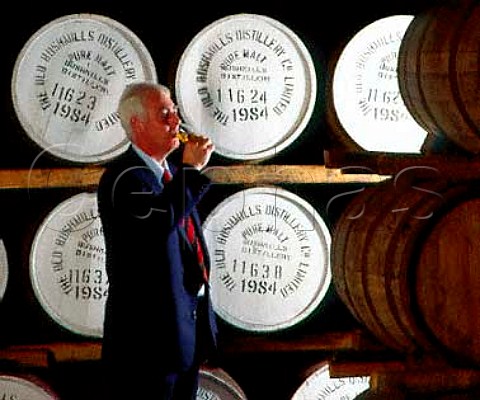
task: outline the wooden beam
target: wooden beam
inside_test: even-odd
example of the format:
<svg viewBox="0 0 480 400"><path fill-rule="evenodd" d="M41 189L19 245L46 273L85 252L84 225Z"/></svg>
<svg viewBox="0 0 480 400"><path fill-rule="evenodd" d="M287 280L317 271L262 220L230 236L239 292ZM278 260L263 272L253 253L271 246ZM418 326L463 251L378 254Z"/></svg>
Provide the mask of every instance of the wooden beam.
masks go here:
<svg viewBox="0 0 480 400"><path fill-rule="evenodd" d="M103 172L103 168L99 167L84 167L80 168L66 168L44 169L24 169L0 170L0 188L5 189L28 189L43 188L66 187L86 187L98 184L98 180Z"/></svg>
<svg viewBox="0 0 480 400"><path fill-rule="evenodd" d="M92 361L101 359L101 350L102 346L100 342L90 342L68 343L59 342L50 344L48 346L49 351L53 354L55 361L59 362L82 361Z"/></svg>
<svg viewBox="0 0 480 400"><path fill-rule="evenodd" d="M401 153L369 152L365 151L357 152L351 152L340 149L324 150L325 164L327 168L340 169L345 175L350 173L357 174L362 173L369 174L390 175L394 177L400 174L414 178L438 178L454 180L467 180L480 178L480 156L474 156L470 157L440 154L436 155L430 155L411 153Z"/></svg>
<svg viewBox="0 0 480 400"><path fill-rule="evenodd" d="M276 339L271 336L242 335L241 337L233 337L226 339L221 343L223 352L234 354L239 353L254 352L258 353L263 352L319 351L352 351L358 349L359 343L363 342L363 334L359 331L350 331L348 332L331 332L323 334L310 334L297 337L291 339L281 338Z"/></svg>
<svg viewBox="0 0 480 400"><path fill-rule="evenodd" d="M357 174L345 173L340 169L333 169L320 165L236 165L227 167L219 166L207 167L204 172L213 182L223 184L267 184L290 183L376 183L387 179L390 177L373 174ZM105 167L91 166L89 167L81 167L45 169L24 169L0 170L0 189L25 189L71 187L96 187Z"/></svg>
<svg viewBox="0 0 480 400"><path fill-rule="evenodd" d="M403 370L391 371L388 373L377 371L371 374L371 386L377 388L399 387L407 390L413 393L438 393L450 391L465 391L480 388L480 371L472 369L458 369L450 367L442 369L436 368L415 368Z"/></svg>
<svg viewBox="0 0 480 400"><path fill-rule="evenodd" d="M51 359L51 355L47 349L43 348L17 348L13 347L11 348L7 348L0 350L0 365L3 363L12 363L26 367L40 367L47 368L50 364Z"/></svg>
<svg viewBox="0 0 480 400"><path fill-rule="evenodd" d="M17 345L9 347L3 352L0 352L0 359L2 359L4 355L8 356L8 354L17 354L20 360L23 356L27 359L34 356L37 357L37 354L48 354L50 358L50 361L59 362L92 361L101 359L101 342L93 341L89 341L87 342L75 342L77 343L63 342L46 343L27 345Z"/></svg>
<svg viewBox="0 0 480 400"><path fill-rule="evenodd" d="M215 183L230 184L267 184L290 183L324 183L328 184L343 183L379 183L391 177L371 173L355 174L346 174L340 169L336 169L328 168L323 165L234 165L236 166L221 167L217 166L205 168L205 172Z"/></svg>

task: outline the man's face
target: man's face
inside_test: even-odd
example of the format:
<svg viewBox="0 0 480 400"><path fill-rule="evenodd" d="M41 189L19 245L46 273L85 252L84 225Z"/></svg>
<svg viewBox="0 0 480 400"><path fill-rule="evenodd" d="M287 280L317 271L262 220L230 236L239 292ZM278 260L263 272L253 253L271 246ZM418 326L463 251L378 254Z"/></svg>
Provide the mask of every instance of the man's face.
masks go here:
<svg viewBox="0 0 480 400"><path fill-rule="evenodd" d="M158 159L162 159L179 147L180 143L178 138L176 138L176 132L178 132L180 121L176 106L168 94L156 91L151 91L145 99L147 114L147 119L141 123L135 135L135 143L141 147L146 153Z"/></svg>

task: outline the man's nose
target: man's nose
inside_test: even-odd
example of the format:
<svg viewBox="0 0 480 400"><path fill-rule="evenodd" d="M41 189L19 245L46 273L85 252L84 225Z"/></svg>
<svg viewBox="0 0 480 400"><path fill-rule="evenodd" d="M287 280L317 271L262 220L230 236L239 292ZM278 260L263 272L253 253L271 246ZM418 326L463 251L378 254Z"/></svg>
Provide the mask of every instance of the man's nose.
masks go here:
<svg viewBox="0 0 480 400"><path fill-rule="evenodd" d="M181 120L181 119L178 113L172 113L171 112L169 122L172 124L176 124L174 125L180 124Z"/></svg>

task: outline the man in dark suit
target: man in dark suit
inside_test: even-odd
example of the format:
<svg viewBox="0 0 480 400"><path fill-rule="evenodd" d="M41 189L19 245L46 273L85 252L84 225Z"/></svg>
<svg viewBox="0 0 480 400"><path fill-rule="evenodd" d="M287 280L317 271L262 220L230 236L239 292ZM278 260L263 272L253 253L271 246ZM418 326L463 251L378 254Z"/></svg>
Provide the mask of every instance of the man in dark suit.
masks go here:
<svg viewBox="0 0 480 400"><path fill-rule="evenodd" d="M181 121L169 90L162 85L150 83L137 83L127 86L120 100L118 110L122 124L132 144L125 153L107 166L98 186L98 205L106 245L106 269L109 281L109 290L105 311L102 356L106 370L108 395L116 399L165 399L186 400L195 399L200 365L215 351L217 329L209 295L208 275L209 259L202 234L196 207L211 182L201 171L207 164L214 147L209 137L199 136L181 145L176 135ZM193 224L192 232L187 232L188 216ZM189 233L196 234L197 242L188 237ZM179 154L178 162L173 161L173 154Z"/></svg>

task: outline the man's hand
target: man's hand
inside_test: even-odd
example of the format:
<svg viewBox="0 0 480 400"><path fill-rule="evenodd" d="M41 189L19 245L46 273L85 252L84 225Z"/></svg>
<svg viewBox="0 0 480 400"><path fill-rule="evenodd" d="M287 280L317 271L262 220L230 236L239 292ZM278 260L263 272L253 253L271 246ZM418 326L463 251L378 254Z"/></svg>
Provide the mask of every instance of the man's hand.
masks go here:
<svg viewBox="0 0 480 400"><path fill-rule="evenodd" d="M182 162L192 166L199 170L206 166L210 159L211 155L214 150L214 145L210 138L203 136L196 136L193 138L189 137L189 140L185 144L183 154Z"/></svg>

